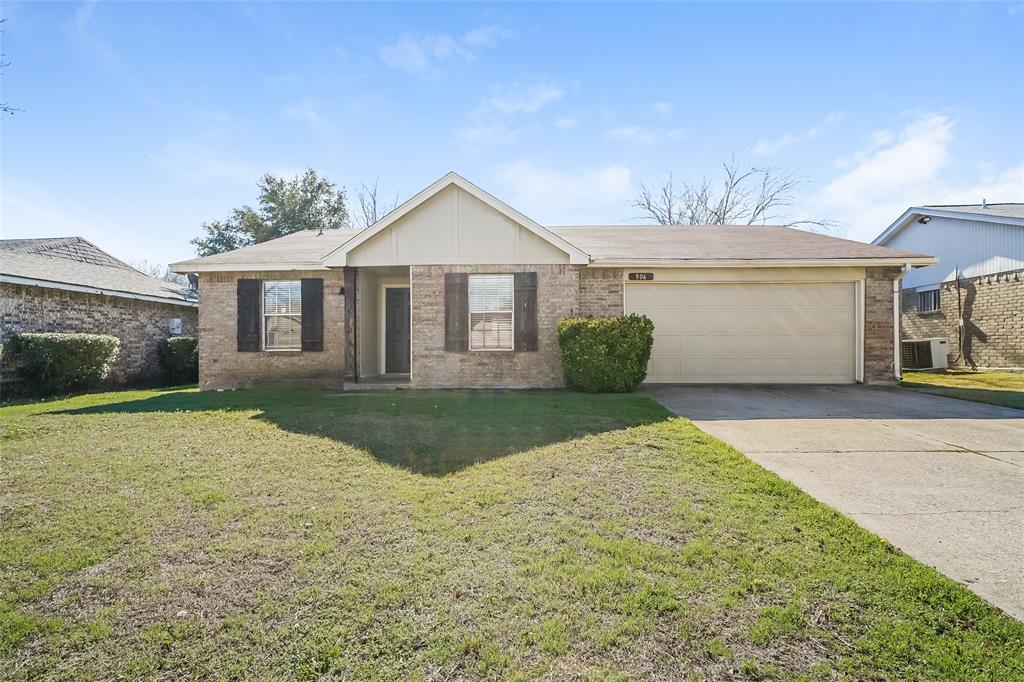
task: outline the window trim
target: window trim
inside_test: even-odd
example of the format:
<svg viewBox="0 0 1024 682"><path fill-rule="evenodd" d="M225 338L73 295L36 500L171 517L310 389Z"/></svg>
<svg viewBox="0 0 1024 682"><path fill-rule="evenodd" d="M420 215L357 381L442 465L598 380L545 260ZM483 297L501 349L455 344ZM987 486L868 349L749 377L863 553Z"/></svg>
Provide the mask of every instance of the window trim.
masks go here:
<svg viewBox="0 0 1024 682"><path fill-rule="evenodd" d="M917 312L920 314L932 314L941 312L941 288L935 288L922 291L917 291ZM922 305L926 300L935 306L926 308Z"/></svg>
<svg viewBox="0 0 1024 682"><path fill-rule="evenodd" d="M514 273L497 272L499 273L477 273L468 275L467 282L466 304L467 308L467 347L470 352L491 352L506 353L515 351L515 277ZM481 348L473 346L473 326L472 322L474 312L471 305L472 297L472 282L475 277L494 277L497 276L509 278L511 282L512 304L508 311L501 310L497 311L477 311L477 315L488 312L509 313L511 316L511 325L510 329L511 339L509 347L487 347Z"/></svg>
<svg viewBox="0 0 1024 682"><path fill-rule="evenodd" d="M301 280L261 280L260 313L261 351L274 353L283 352L302 352L302 284ZM283 283L295 283L299 289L299 311L298 315L299 325L299 340L297 346L281 347L267 347L267 329L266 322L268 317L294 317L294 315L275 313L267 314L266 309L266 288L268 284L280 284Z"/></svg>

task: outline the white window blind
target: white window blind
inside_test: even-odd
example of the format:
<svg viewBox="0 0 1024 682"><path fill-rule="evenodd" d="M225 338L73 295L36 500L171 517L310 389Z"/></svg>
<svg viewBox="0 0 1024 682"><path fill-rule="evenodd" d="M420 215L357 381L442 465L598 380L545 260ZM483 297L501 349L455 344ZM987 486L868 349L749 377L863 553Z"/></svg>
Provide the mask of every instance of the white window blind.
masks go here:
<svg viewBox="0 0 1024 682"><path fill-rule="evenodd" d="M469 280L469 298L470 350L513 350L513 321L514 275L470 275Z"/></svg>
<svg viewBox="0 0 1024 682"><path fill-rule="evenodd" d="M918 312L934 312L940 310L940 289L918 292Z"/></svg>
<svg viewBox="0 0 1024 682"><path fill-rule="evenodd" d="M263 301L264 325L264 347L268 350L296 350L301 348L301 281L265 281Z"/></svg>

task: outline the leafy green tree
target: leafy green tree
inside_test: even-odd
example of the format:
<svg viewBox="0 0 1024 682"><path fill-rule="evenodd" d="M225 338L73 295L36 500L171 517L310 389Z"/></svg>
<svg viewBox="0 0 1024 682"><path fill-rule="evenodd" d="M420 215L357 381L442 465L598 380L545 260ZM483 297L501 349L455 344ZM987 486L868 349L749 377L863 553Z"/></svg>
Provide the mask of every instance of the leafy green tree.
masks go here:
<svg viewBox="0 0 1024 682"><path fill-rule="evenodd" d="M260 196L257 209L247 205L234 209L226 220L203 223L204 235L191 240L200 256L212 255L266 241L303 230L337 229L349 226L349 220L345 190L322 178L311 168L302 175L287 179L266 174L259 181Z"/></svg>

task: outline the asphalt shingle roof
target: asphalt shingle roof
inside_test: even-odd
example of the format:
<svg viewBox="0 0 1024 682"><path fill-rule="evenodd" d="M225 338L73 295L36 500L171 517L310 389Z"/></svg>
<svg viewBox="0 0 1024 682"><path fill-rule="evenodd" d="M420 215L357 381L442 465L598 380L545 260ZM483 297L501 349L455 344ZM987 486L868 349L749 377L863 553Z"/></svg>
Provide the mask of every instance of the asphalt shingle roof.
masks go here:
<svg viewBox="0 0 1024 682"><path fill-rule="evenodd" d="M1024 218L1024 203L990 203L983 207L979 204L973 205L930 205L922 207L936 209L997 217Z"/></svg>
<svg viewBox="0 0 1024 682"><path fill-rule="evenodd" d="M173 264L176 270L186 272L190 264L201 262L205 264L304 264L317 263L361 231L357 229L330 229L322 232L311 230L296 232L279 238L227 252Z"/></svg>
<svg viewBox="0 0 1024 682"><path fill-rule="evenodd" d="M4 275L131 294L167 299L169 303L195 303L195 292L175 284L147 276L80 237L0 240L0 275Z"/></svg>
<svg viewBox="0 0 1024 682"><path fill-rule="evenodd" d="M793 228L773 226L682 226L623 226L556 227L551 230L590 255L592 259L681 260L810 260L918 257L923 255L863 243Z"/></svg>

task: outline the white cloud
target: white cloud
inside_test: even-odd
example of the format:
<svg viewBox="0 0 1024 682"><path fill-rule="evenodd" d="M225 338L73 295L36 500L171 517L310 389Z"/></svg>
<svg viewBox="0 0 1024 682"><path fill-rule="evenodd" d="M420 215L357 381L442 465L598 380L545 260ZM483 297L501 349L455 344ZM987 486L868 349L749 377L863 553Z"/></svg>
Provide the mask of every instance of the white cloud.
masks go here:
<svg viewBox="0 0 1024 682"><path fill-rule="evenodd" d="M531 83L516 82L492 85L490 94L486 99L483 105L497 112L506 114L519 113L533 113L547 105L560 99L565 95L564 89L553 83L540 81Z"/></svg>
<svg viewBox="0 0 1024 682"><path fill-rule="evenodd" d="M468 124L456 130L456 136L466 149L478 149L512 143L517 139L517 132L506 123L508 117L531 114L564 97L565 91L560 85L547 81L539 80L530 82L519 81L494 84L486 97L482 98L470 115ZM559 119L565 121L563 129L567 129L575 123L573 119Z"/></svg>
<svg viewBox="0 0 1024 682"><path fill-rule="evenodd" d="M150 160L155 166L179 180L202 183L209 182L229 182L251 185L268 170L230 157L221 150L215 139L209 135L201 139L172 140L163 145L157 152L150 155Z"/></svg>
<svg viewBox="0 0 1024 682"><path fill-rule="evenodd" d="M478 50L496 46L500 41L509 40L515 37L514 33L498 26L483 26L468 31L460 37L454 37L446 33L430 34L404 33L393 42L381 45L378 50L379 57L386 65L401 71L423 78L437 78L443 74L443 65L451 63L467 63L476 59Z"/></svg>
<svg viewBox="0 0 1024 682"><path fill-rule="evenodd" d="M318 108L311 98L305 96L302 100L282 107L281 113L285 118L300 122L306 126L312 133L322 135L333 135L335 131L333 126L320 112Z"/></svg>
<svg viewBox="0 0 1024 682"><path fill-rule="evenodd" d="M604 135L607 139L644 145L652 144L666 139L674 141L681 139L686 136L686 130L681 128L666 130L654 129L636 126L622 126L609 129Z"/></svg>
<svg viewBox="0 0 1024 682"><path fill-rule="evenodd" d="M571 130L579 126L579 121L577 119L570 117L563 117L556 119L555 126L563 130Z"/></svg>
<svg viewBox="0 0 1024 682"><path fill-rule="evenodd" d="M847 163L848 170L824 187L804 213L817 217L836 219L849 238L870 241L910 206L926 204L959 203L979 203L983 197L991 202L1016 200L1024 194L1024 165L1013 167L966 182L950 180L945 173L954 165L950 147L954 139L956 121L947 116L930 112L908 124L897 134L888 135L872 133L866 143L868 147L852 155ZM967 169L962 163L955 168L961 174Z"/></svg>
<svg viewBox="0 0 1024 682"><path fill-rule="evenodd" d="M788 132L776 139L763 139L758 141L750 152L756 156L766 156L775 154L784 149L801 141L814 139L821 136L827 128L837 125L845 119L845 114L838 112L830 112L820 125L814 126L799 134Z"/></svg>
<svg viewBox="0 0 1024 682"><path fill-rule="evenodd" d="M517 138L516 133L501 122L472 124L458 129L455 134L466 148L480 148L491 147L515 142Z"/></svg>
<svg viewBox="0 0 1024 682"><path fill-rule="evenodd" d="M640 144L650 144L654 142L658 139L658 134L656 130L633 126L626 126L613 128L608 130L605 135L608 139L639 143Z"/></svg>
<svg viewBox="0 0 1024 682"><path fill-rule="evenodd" d="M628 202L636 193L631 170L622 164L613 164L569 170L563 170L542 166L530 161L519 161L499 169L498 180L503 192L508 194L510 203L544 224L563 224L612 223L628 220Z"/></svg>
<svg viewBox="0 0 1024 682"><path fill-rule="evenodd" d="M652 109L655 114L662 117L666 117L672 114L675 108L675 107L672 103L665 101L659 101L652 104Z"/></svg>
<svg viewBox="0 0 1024 682"><path fill-rule="evenodd" d="M789 133L787 133L777 140L760 140L754 147L751 154L760 156L769 155L776 153L782 149L795 143L799 138Z"/></svg>
<svg viewBox="0 0 1024 682"><path fill-rule="evenodd" d="M467 45L475 47L492 47L503 41L515 39L517 37L515 32L498 25L490 25L476 28L466 32L462 37L462 41Z"/></svg>
<svg viewBox="0 0 1024 682"><path fill-rule="evenodd" d="M868 136L868 142L870 147L873 148L881 147L892 143L895 139L895 134L893 131L886 129L871 132Z"/></svg>
<svg viewBox="0 0 1024 682"><path fill-rule="evenodd" d="M471 61L474 57L473 53L447 34L442 34L418 36L413 34L403 34L396 42L384 45L379 48L379 56L385 64L401 71L422 77L438 77L441 73L440 63L452 60Z"/></svg>

